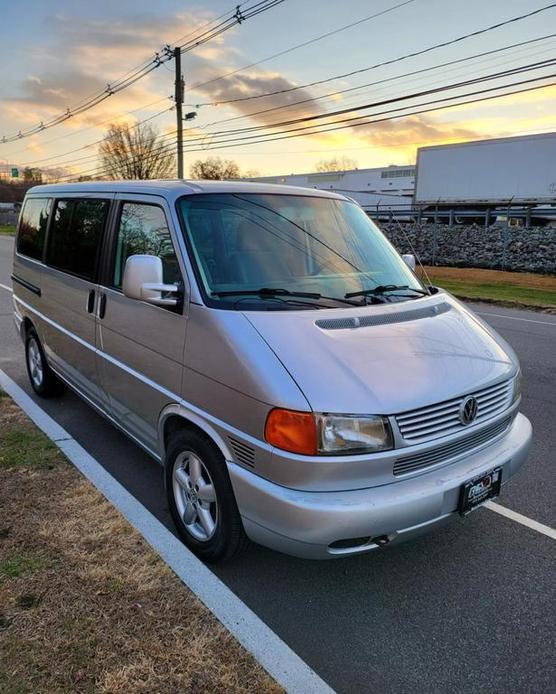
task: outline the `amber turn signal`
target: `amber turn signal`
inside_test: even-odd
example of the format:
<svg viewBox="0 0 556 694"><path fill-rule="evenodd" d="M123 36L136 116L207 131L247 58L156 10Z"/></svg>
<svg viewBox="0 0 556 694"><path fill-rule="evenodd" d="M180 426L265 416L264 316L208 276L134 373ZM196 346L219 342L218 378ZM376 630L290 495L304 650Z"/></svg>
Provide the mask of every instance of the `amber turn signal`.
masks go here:
<svg viewBox="0 0 556 694"><path fill-rule="evenodd" d="M293 411L282 409L273 409L268 415L265 428L265 438L267 442L283 450L304 455L317 455L317 432L315 420L312 413Z"/></svg>

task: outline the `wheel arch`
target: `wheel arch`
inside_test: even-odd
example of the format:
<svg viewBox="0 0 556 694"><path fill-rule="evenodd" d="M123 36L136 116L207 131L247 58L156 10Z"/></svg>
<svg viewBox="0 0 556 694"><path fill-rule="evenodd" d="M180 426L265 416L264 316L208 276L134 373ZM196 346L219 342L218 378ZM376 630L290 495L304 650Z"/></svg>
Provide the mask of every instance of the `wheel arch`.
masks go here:
<svg viewBox="0 0 556 694"><path fill-rule="evenodd" d="M159 418L158 429L159 451L161 457L161 461L164 463L168 441L171 435L176 431L180 429L191 429L200 431L210 438L219 449L226 460L232 460L233 458L229 446L222 435L204 418L197 413L183 405L175 403L165 407Z"/></svg>
<svg viewBox="0 0 556 694"><path fill-rule="evenodd" d="M21 337L24 342L28 333L31 328L36 330L36 326L28 316L24 315L21 321L20 328Z"/></svg>

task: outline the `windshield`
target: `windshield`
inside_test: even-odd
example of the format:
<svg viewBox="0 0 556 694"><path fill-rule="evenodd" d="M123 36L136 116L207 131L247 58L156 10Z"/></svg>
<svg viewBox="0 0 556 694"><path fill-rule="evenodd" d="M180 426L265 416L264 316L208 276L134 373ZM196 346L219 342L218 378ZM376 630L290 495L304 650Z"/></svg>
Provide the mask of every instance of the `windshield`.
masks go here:
<svg viewBox="0 0 556 694"><path fill-rule="evenodd" d="M368 302L368 295L358 293L369 290L399 287L397 298L415 299L418 295L410 289L422 292L423 287L383 235L357 204L347 201L320 197L274 194L205 194L180 198L178 202L179 212L196 265L196 269L209 305L224 308L266 310L271 302L273 309L309 307L344 307Z"/></svg>

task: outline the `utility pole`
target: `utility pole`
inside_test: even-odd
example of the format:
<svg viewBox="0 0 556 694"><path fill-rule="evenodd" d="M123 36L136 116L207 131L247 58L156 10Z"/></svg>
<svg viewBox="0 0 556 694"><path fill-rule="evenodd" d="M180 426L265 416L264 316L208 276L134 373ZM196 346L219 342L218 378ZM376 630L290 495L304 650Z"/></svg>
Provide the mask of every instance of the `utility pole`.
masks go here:
<svg viewBox="0 0 556 694"><path fill-rule="evenodd" d="M174 49L175 67L175 96L177 127L177 176L180 180L184 176L183 161L183 128L182 107L184 95L184 86L183 77L181 71L181 50L179 46Z"/></svg>

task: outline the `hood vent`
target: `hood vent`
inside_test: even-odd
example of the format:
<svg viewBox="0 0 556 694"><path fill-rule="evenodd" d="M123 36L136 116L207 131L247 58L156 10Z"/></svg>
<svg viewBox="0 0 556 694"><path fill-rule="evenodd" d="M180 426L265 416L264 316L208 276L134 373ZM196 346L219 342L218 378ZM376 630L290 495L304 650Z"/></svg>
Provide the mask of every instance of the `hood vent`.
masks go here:
<svg viewBox="0 0 556 694"><path fill-rule="evenodd" d="M450 304L443 302L435 305L409 310L395 312L384 314L359 316L346 318L342 318L320 319L315 321L315 325L324 330L351 329L400 323L438 316L446 313L451 310Z"/></svg>

